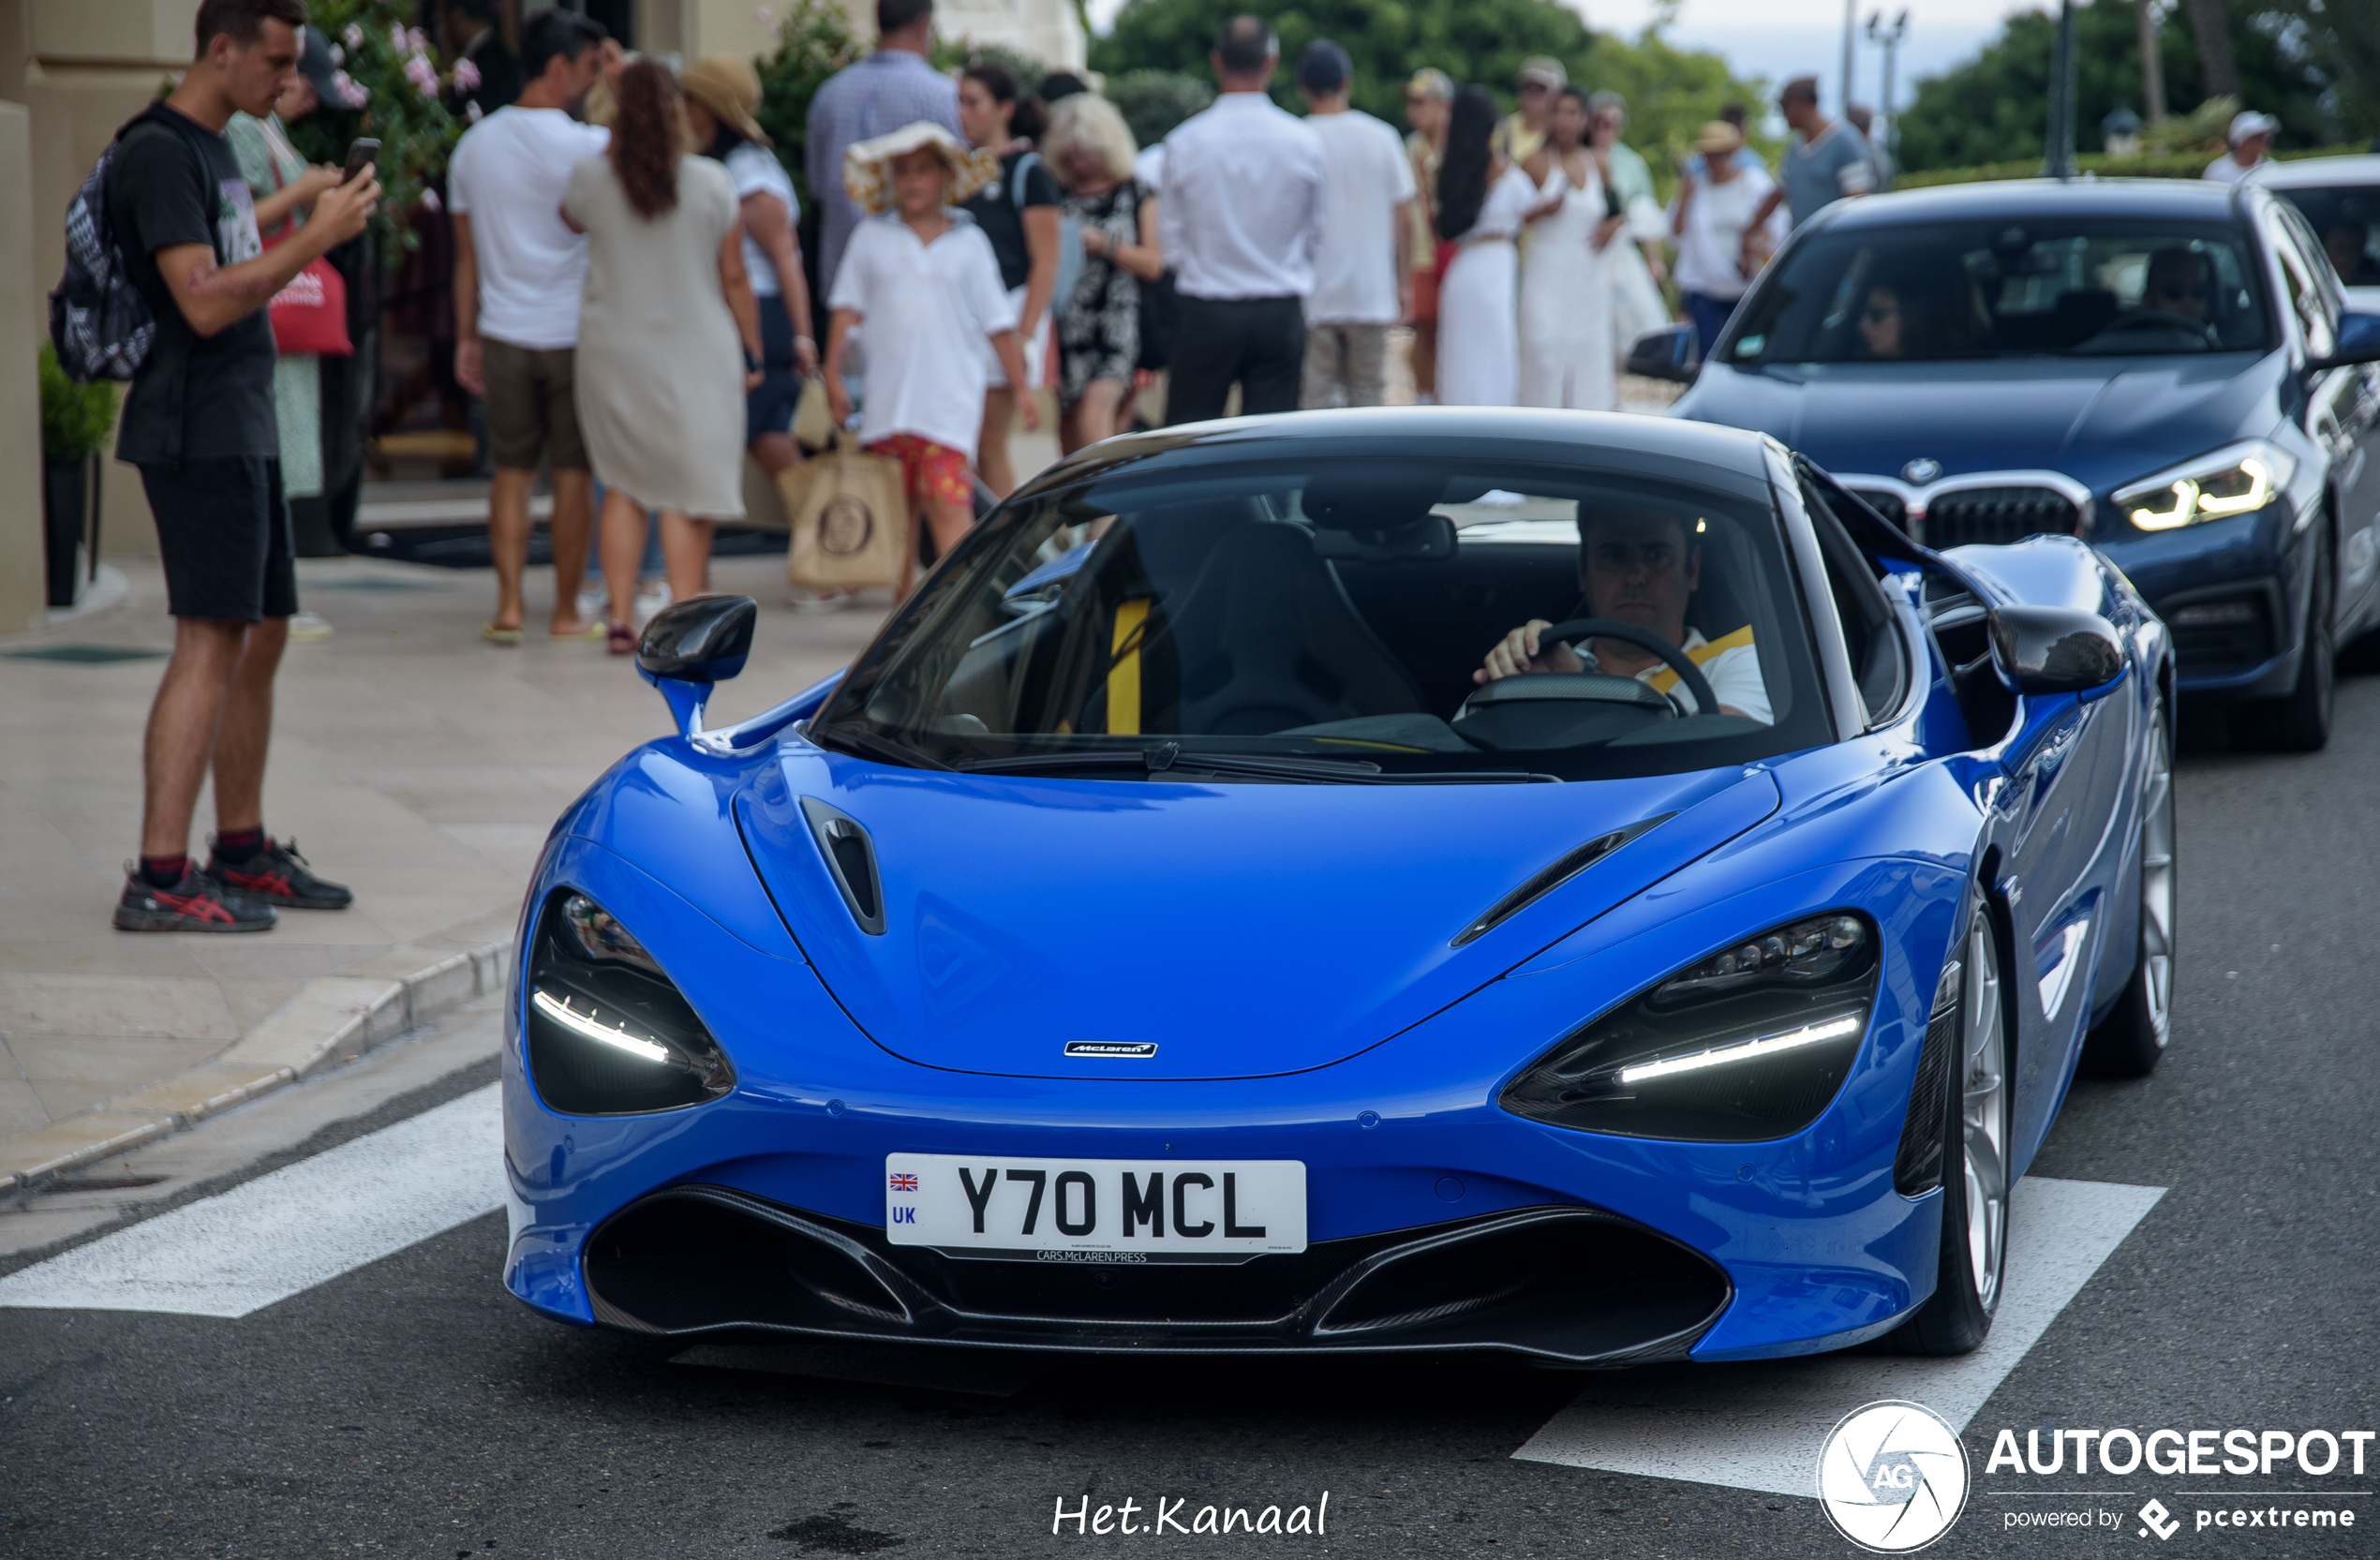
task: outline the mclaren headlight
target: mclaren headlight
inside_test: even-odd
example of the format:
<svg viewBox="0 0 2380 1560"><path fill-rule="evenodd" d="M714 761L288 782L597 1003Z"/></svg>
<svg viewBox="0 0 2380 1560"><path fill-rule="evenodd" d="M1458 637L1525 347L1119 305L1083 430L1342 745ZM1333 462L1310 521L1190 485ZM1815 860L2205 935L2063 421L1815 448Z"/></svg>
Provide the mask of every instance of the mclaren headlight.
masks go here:
<svg viewBox="0 0 2380 1560"><path fill-rule="evenodd" d="M1816 1119L1842 1086L1866 1033L1878 986L1877 933L1867 917L1845 911L1807 917L1744 940L1690 965L1563 1040L1503 1092L1503 1108L1547 1124L1627 1137L1712 1142L1755 1141L1792 1136Z"/></svg>
<svg viewBox="0 0 2380 1560"><path fill-rule="evenodd" d="M565 890L551 897L540 920L527 987L525 1020L528 1066L538 1095L555 1111L576 1115L639 1114L680 1108L724 1096L736 1084L732 1066L699 1018L641 943L594 900Z"/></svg>
<svg viewBox="0 0 2380 1560"><path fill-rule="evenodd" d="M2257 439L2228 446L2114 491L2112 504L2135 528L2162 531L2254 512L2268 506L2294 477L2295 457L2268 441Z"/></svg>

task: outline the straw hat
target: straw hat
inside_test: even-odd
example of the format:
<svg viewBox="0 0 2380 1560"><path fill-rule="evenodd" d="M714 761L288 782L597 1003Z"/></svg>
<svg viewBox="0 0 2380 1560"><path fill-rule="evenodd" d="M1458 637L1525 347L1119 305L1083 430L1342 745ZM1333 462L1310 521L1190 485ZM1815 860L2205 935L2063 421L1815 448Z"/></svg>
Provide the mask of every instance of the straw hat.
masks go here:
<svg viewBox="0 0 2380 1560"><path fill-rule="evenodd" d="M731 54L706 55L681 73L678 83L686 97L703 105L722 124L744 138L766 149L774 144L752 116L762 98L762 87L751 64Z"/></svg>
<svg viewBox="0 0 2380 1560"><path fill-rule="evenodd" d="M921 119L892 132L849 145L844 155L843 178L848 195L869 213L880 213L894 205L890 164L898 157L925 148L937 152L952 171L952 184L947 199L949 205L959 204L999 177L999 156L991 149L970 149L939 125Z"/></svg>
<svg viewBox="0 0 2380 1560"><path fill-rule="evenodd" d="M1744 144L1742 134L1734 126L1721 119L1704 123L1699 129L1693 142L1694 150L1707 156L1731 155Z"/></svg>

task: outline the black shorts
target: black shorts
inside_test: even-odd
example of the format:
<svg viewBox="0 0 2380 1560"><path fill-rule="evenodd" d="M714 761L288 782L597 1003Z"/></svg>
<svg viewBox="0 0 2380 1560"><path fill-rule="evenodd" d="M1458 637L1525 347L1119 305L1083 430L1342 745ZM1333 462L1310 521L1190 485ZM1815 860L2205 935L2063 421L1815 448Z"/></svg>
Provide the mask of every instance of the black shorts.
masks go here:
<svg viewBox="0 0 2380 1560"><path fill-rule="evenodd" d="M796 370L795 337L790 313L781 295L761 295L755 298L764 348L763 382L748 392L747 445L766 434L781 434L789 431L802 388Z"/></svg>
<svg viewBox="0 0 2380 1560"><path fill-rule="evenodd" d="M298 609L291 523L277 460L245 457L182 461L175 465L143 465L140 470L157 532L171 616L256 622L292 616Z"/></svg>

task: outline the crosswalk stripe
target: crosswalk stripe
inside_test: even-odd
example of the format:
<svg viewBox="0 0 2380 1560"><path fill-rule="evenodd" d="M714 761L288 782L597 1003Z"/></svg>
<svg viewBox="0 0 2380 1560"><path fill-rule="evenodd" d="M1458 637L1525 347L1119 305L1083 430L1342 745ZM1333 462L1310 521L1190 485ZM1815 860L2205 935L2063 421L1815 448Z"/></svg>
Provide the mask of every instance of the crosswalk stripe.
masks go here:
<svg viewBox="0 0 2380 1560"><path fill-rule="evenodd" d="M498 1085L492 1085L213 1196L153 1218L0 1279L0 1307L106 1309L239 1318L503 1206Z"/></svg>
<svg viewBox="0 0 2380 1560"><path fill-rule="evenodd" d="M1820 1447L1829 1429L1850 1411L1873 1401L1897 1398L1922 1403L1962 1430L2085 1284L2164 1194L2164 1188L2030 1178L2014 1188L2005 1287L1991 1332L1974 1354L1942 1360L1837 1353L1756 1362L1682 1365L1614 1374L1592 1384L1512 1455L1519 1459L1793 1495L1813 1495Z"/></svg>

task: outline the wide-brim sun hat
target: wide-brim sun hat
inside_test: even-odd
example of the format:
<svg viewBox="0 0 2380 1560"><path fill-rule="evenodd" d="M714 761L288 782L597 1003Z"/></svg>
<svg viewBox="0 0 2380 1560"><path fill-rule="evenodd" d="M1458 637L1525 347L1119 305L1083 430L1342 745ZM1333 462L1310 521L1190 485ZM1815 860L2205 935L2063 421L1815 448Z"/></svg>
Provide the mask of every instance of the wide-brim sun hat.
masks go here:
<svg viewBox="0 0 2380 1560"><path fill-rule="evenodd" d="M1697 132L1693 144L1693 150L1705 156L1732 154L1743 145L1742 132L1727 121L1716 120L1703 124Z"/></svg>
<svg viewBox="0 0 2380 1560"><path fill-rule="evenodd" d="M681 73L678 83L686 97L701 104L721 123L746 140L766 148L774 147L772 140L752 116L761 100L762 87L751 64L731 54L706 55Z"/></svg>
<svg viewBox="0 0 2380 1560"><path fill-rule="evenodd" d="M999 177L999 157L995 149L971 149L942 126L930 121L916 121L895 131L850 145L843 156L843 183L852 200L870 214L888 210L894 202L890 165L895 158L920 150L931 150L940 155L952 171L952 185L946 200L957 206Z"/></svg>

